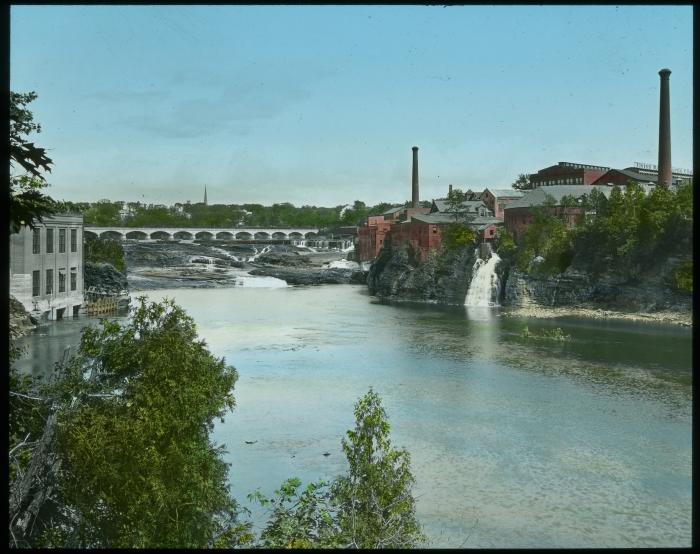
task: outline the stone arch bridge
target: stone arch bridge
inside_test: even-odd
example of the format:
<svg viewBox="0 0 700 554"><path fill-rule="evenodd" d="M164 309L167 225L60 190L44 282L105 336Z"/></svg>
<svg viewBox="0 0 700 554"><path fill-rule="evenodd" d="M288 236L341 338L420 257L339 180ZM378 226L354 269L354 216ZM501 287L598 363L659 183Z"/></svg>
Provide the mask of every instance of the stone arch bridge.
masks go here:
<svg viewBox="0 0 700 554"><path fill-rule="evenodd" d="M318 238L318 228L283 228L263 227L219 228L192 228L136 227L105 227L85 226L84 231L86 236L124 240L211 240L215 239L220 240L241 241L262 240L266 241L273 240L292 240L292 241Z"/></svg>

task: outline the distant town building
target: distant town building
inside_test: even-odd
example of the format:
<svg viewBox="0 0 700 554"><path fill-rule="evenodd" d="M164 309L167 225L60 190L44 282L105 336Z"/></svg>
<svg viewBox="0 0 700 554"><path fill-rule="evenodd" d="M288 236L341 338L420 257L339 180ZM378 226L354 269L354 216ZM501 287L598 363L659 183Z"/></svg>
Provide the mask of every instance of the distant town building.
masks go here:
<svg viewBox="0 0 700 554"><path fill-rule="evenodd" d="M553 185L539 187L531 191L526 192L523 197L509 204L504 207L504 225L515 237L516 241L520 241L525 231L533 221L533 209L544 205L550 196L554 202L553 214L562 218L570 229L580 223L585 214L581 207L565 207L561 205L564 197L568 196L579 198L595 189L600 191L608 197L612 189L612 187L591 185Z"/></svg>
<svg viewBox="0 0 700 554"><path fill-rule="evenodd" d="M550 166L530 175L530 182L533 189L542 186L567 185L590 185L611 168L608 167L570 162L558 162L558 164Z"/></svg>
<svg viewBox="0 0 700 554"><path fill-rule="evenodd" d="M83 302L83 215L55 215L43 218L43 224L39 224L33 230L26 226L16 233L10 235L10 293L22 303L26 309L36 317L52 320L77 315Z"/></svg>

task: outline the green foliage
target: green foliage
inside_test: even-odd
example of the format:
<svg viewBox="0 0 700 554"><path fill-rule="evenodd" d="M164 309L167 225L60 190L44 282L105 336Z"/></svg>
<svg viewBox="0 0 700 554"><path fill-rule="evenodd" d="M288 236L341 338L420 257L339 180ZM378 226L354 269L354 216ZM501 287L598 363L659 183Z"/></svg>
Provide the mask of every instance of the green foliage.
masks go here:
<svg viewBox="0 0 700 554"><path fill-rule="evenodd" d="M569 341L571 340L571 336L567 334L559 327L551 330L544 329L539 333L532 333L526 325L521 333L521 338L528 340L546 340L562 342Z"/></svg>
<svg viewBox="0 0 700 554"><path fill-rule="evenodd" d="M338 520L344 543L356 548L411 548L422 542L424 538L415 515L415 502L411 492L414 480L410 470L410 454L404 449L394 449L389 438L390 425L378 394L371 390L355 406L356 429L347 431L347 439L342 440L342 447L349 464L349 470L347 474L338 478L334 484L333 496L338 507Z"/></svg>
<svg viewBox="0 0 700 554"><path fill-rule="evenodd" d="M515 255L517 248L513 234L508 229L500 228L496 235L494 243L495 250L501 258L509 258Z"/></svg>
<svg viewBox="0 0 700 554"><path fill-rule="evenodd" d="M121 225L120 212L123 203L119 202L111 202L106 200L102 200L91 204L89 208L83 212L84 222L85 225L104 226Z"/></svg>
<svg viewBox="0 0 700 554"><path fill-rule="evenodd" d="M411 491L414 479L410 471L410 457L407 451L393 449L389 437L390 425L378 395L371 390L355 406L356 425L354 430L349 430L342 444L349 466L347 473L335 478L332 483L322 482L312 483L299 493L300 479L292 478L283 483L273 499L266 498L258 491L248 496L271 508L271 517L261 536L261 546L271 548L413 548L426 541L415 515L415 504Z"/></svg>
<svg viewBox="0 0 700 554"><path fill-rule="evenodd" d="M677 290L685 293L692 294L693 290L693 262L691 260L685 262L675 269L672 275L673 287Z"/></svg>
<svg viewBox="0 0 700 554"><path fill-rule="evenodd" d="M331 488L330 483L322 481L310 484L300 493L301 481L297 478L291 478L283 483L273 498L267 498L258 491L249 495L249 499L254 500L271 509L271 518L260 536L260 545L266 548L303 548L336 547L341 546L339 542L340 530L335 520L335 510L331 496Z"/></svg>
<svg viewBox="0 0 700 554"><path fill-rule="evenodd" d="M526 230L523 236L522 246L517 255L517 265L520 270L549 275L562 273L572 261L574 251L570 234L565 223L558 217L554 215L555 204L553 198L549 197L544 204L533 209L533 222ZM532 266L532 260L538 256L544 259L540 264Z"/></svg>
<svg viewBox="0 0 700 554"><path fill-rule="evenodd" d="M41 191L48 186L43 173L51 171L52 160L46 155L45 149L37 146L28 140L28 135L34 132L39 133L41 129L40 125L34 121L32 112L25 107L37 98L36 93L30 92L25 94L10 92L10 135L9 220L9 233L18 232L25 224L33 228L37 222L41 222L43 217L55 212L54 201Z"/></svg>
<svg viewBox="0 0 700 554"><path fill-rule="evenodd" d="M221 450L208 441L214 418L221 417L235 405L232 392L236 377L236 370L210 354L203 340L198 340L194 321L171 301L149 304L141 297L130 321L122 327L116 322L103 321L101 327L84 329L78 355L71 360L64 377L52 389L63 407L59 412L57 442L63 465L60 495L64 506L62 526L70 529L77 546L114 548L181 547L200 548L212 544L233 546L245 540L245 526L237 523L237 507L227 491L227 466L221 459Z"/></svg>
<svg viewBox="0 0 700 554"><path fill-rule="evenodd" d="M11 483L26 469L31 458L32 447L42 434L45 420L48 410L46 403L39 395L39 382L29 375L20 374L14 367L10 366L8 388L9 392L8 405L9 448L10 454L9 479ZM16 348L10 348L10 364L20 354Z"/></svg>
<svg viewBox="0 0 700 554"><path fill-rule="evenodd" d="M170 206L147 204L136 202L126 204L130 213L122 221L120 211L126 203L102 200L91 204L66 202L59 203L64 211L82 213L86 225L106 226L115 225L123 225L130 227L223 227L233 228L242 225L256 227L272 226L315 227L323 228L342 225L355 225L370 215L379 215L389 208L391 204L381 203L370 207L357 199L351 207L338 206L330 208L304 205L298 208L287 202L264 206L259 204L227 205L221 204L187 203Z"/></svg>
<svg viewBox="0 0 700 554"><path fill-rule="evenodd" d="M526 174L519 174L517 179L512 183L512 188L516 190L527 190L532 188L532 185L530 181L530 176Z"/></svg>
<svg viewBox="0 0 700 554"><path fill-rule="evenodd" d="M637 185L629 184L624 190L614 186L608 199L597 193L584 197L582 205L593 214L573 234L574 247L582 262L595 271L602 271L610 268L625 272L632 276L642 269L652 267L673 252L683 255L691 252L692 245L693 203L692 185L685 184L676 188L654 187L648 195Z"/></svg>
<svg viewBox="0 0 700 554"><path fill-rule="evenodd" d="M86 236L84 242L84 257L85 261L96 263L110 263L120 272L126 273L126 266L123 247L121 242L116 240L95 238Z"/></svg>
<svg viewBox="0 0 700 554"><path fill-rule="evenodd" d="M450 223L443 228L443 243L448 250L454 250L474 245L477 239L477 233L471 228L463 224L457 223Z"/></svg>

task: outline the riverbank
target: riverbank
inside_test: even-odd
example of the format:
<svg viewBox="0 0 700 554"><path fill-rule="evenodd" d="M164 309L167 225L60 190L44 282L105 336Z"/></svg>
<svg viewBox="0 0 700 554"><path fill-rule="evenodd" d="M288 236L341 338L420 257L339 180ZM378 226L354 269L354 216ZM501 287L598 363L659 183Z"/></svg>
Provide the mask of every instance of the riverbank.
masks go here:
<svg viewBox="0 0 700 554"><path fill-rule="evenodd" d="M502 313L507 316L543 319L570 317L576 317L603 320L608 319L612 320L641 321L666 324L678 325L686 327L692 327L692 313L673 311L663 311L647 313L614 311L595 308L571 307L555 307L527 306L525 307L506 307Z"/></svg>

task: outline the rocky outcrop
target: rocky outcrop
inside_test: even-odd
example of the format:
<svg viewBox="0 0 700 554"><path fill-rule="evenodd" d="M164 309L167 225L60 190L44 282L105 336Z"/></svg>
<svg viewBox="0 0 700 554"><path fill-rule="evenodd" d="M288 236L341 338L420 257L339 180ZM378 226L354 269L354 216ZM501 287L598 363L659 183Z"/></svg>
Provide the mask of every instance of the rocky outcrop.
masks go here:
<svg viewBox="0 0 700 554"><path fill-rule="evenodd" d="M250 275L274 277L285 281L291 285L347 284L366 284L367 273L361 270L346 269L334 268L330 269L310 268L274 267L267 266L249 270Z"/></svg>
<svg viewBox="0 0 700 554"><path fill-rule="evenodd" d="M9 306L9 330L11 339L17 338L25 335L30 331L34 329L38 323L36 319L28 313L21 302L17 300L14 296L10 295Z"/></svg>
<svg viewBox="0 0 700 554"><path fill-rule="evenodd" d="M406 243L395 249L383 249L370 268L367 281L370 293L383 299L397 301L404 300L454 305L464 304L471 277L476 255L473 248L465 248L452 251L432 252L424 263L420 261L411 247Z"/></svg>
<svg viewBox="0 0 700 554"><path fill-rule="evenodd" d="M128 284L126 276L120 272L112 265L108 263L101 263L85 262L84 267L84 286L86 290L92 287L98 290L114 293L118 293L128 289Z"/></svg>
<svg viewBox="0 0 700 554"><path fill-rule="evenodd" d="M584 271L569 268L562 275L550 277L525 275L517 271L511 271L504 292L504 305L519 307L545 306L550 307L581 307L630 312L647 313L670 310L689 313L692 309L692 297L673 290L669 283L670 273L675 266L667 260L662 266L631 279L615 273L610 273L594 276Z"/></svg>

